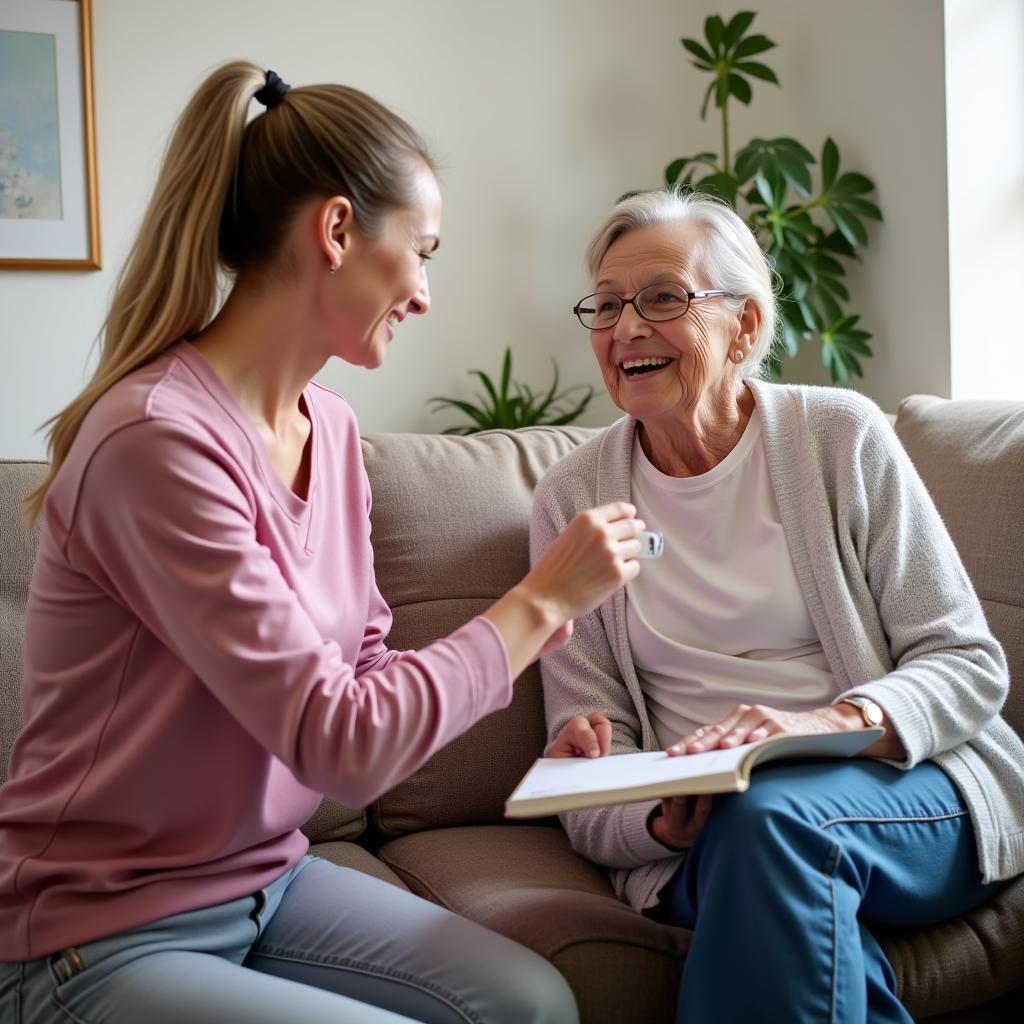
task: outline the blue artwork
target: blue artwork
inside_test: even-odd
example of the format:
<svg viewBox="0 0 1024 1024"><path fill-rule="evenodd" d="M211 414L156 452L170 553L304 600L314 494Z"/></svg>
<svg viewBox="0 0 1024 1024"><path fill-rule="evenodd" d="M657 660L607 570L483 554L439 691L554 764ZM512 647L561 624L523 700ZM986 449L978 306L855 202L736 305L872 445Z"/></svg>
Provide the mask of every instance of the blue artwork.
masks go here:
<svg viewBox="0 0 1024 1024"><path fill-rule="evenodd" d="M55 35L0 30L0 219L62 220L62 210Z"/></svg>

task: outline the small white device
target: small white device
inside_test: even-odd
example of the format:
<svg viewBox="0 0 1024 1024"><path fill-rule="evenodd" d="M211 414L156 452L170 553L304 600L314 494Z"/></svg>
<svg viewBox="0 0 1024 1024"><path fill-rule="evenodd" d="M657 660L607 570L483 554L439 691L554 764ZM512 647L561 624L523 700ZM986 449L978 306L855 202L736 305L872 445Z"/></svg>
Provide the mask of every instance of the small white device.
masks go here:
<svg viewBox="0 0 1024 1024"><path fill-rule="evenodd" d="M641 544L641 549L637 557L639 559L653 559L662 556L664 545L664 539L662 533L655 531L641 531L636 535Z"/></svg>

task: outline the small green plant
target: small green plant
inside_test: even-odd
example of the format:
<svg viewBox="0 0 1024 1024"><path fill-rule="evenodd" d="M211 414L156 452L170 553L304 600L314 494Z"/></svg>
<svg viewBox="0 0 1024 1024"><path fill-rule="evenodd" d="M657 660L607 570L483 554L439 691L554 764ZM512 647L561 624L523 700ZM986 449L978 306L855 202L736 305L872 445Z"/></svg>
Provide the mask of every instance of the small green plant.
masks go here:
<svg viewBox="0 0 1024 1024"><path fill-rule="evenodd" d="M792 358L802 343L817 337L821 345L821 359L836 383L848 383L852 376L864 376L859 357L871 356L870 333L858 327L859 315L845 313L841 305L850 299L842 278L845 274L844 260L859 259L857 250L869 244L864 219L882 220L880 209L863 196L875 189L873 181L859 172L839 173L840 155L834 140L827 138L821 150L820 185L815 194L810 167L817 162L811 152L793 138L754 139L731 156L729 133L729 101L734 98L748 106L752 97L751 78L779 84L777 76L767 65L751 59L777 45L764 35L747 34L756 13L745 11L736 14L727 24L718 14L705 19L705 42L690 38L680 39L695 67L714 76L703 97L700 115L704 121L712 97L721 117L721 155L709 151L674 160L665 168L665 183L689 185L698 190L714 193L742 214L770 257L783 285L780 304L784 350ZM773 378L783 375L778 353L773 354L769 368Z"/></svg>
<svg viewBox="0 0 1024 1024"><path fill-rule="evenodd" d="M535 394L529 386L512 380L512 359L510 347L506 347L502 367L501 376L497 386L485 372L475 369L466 371L480 379L486 395L477 394L478 404L447 397L434 397L429 400L433 412L446 408L454 408L468 416L472 423L447 428L443 433L465 435L485 430L502 428L511 429L540 425L565 425L573 422L583 414L594 396L594 388L588 385L577 385L558 392L559 378L557 363L553 360L554 378L550 387L545 393Z"/></svg>

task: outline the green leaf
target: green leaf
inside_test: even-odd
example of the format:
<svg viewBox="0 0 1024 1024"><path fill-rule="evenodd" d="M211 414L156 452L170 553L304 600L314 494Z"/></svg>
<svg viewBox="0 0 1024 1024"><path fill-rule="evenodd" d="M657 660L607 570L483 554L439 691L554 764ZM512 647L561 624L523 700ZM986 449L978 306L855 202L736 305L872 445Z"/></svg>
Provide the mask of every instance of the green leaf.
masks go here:
<svg viewBox="0 0 1024 1024"><path fill-rule="evenodd" d="M842 311L835 299L828 291L820 288L816 290L816 296L821 307L824 318L827 322L833 321L842 316Z"/></svg>
<svg viewBox="0 0 1024 1024"><path fill-rule="evenodd" d="M739 75L731 72L728 77L730 91L738 100L748 106L753 94L749 83Z"/></svg>
<svg viewBox="0 0 1024 1024"><path fill-rule="evenodd" d="M734 165L734 172L739 182L742 183L750 179L758 169L759 159L759 154L755 151L751 151L748 146L736 154Z"/></svg>
<svg viewBox="0 0 1024 1024"><path fill-rule="evenodd" d="M839 155L837 146L829 136L823 145L821 162L822 168L822 191L828 191L832 186L835 180L839 164Z"/></svg>
<svg viewBox="0 0 1024 1024"><path fill-rule="evenodd" d="M816 162L814 157L804 146L794 139L787 137L779 137L771 141L773 146L781 152L785 152L791 156L808 164L813 164Z"/></svg>
<svg viewBox="0 0 1024 1024"><path fill-rule="evenodd" d="M730 206L735 206L738 181L730 174L722 172L717 172L700 179L697 183L697 188L702 191L708 192L726 201Z"/></svg>
<svg viewBox="0 0 1024 1024"><path fill-rule="evenodd" d="M670 163L666 168L664 173L666 185L672 185L676 183L689 161L689 158L678 158Z"/></svg>
<svg viewBox="0 0 1024 1024"><path fill-rule="evenodd" d="M880 209L873 203L858 196L851 196L843 201L844 208L848 208L864 216L874 219L879 220L883 219Z"/></svg>
<svg viewBox="0 0 1024 1024"><path fill-rule="evenodd" d="M833 195L842 196L848 196L872 191L875 187L873 181L864 175L854 172L847 172L839 177L830 190Z"/></svg>
<svg viewBox="0 0 1024 1024"><path fill-rule="evenodd" d="M757 62L740 62L733 65L735 70L763 80L771 82L778 85L779 81L774 71L765 65Z"/></svg>
<svg viewBox="0 0 1024 1024"><path fill-rule="evenodd" d="M866 245L868 241L867 234L860 220L853 214L832 206L827 206L825 211L846 240L853 246Z"/></svg>
<svg viewBox="0 0 1024 1024"><path fill-rule="evenodd" d="M755 12L747 12L738 12L729 22L725 29L724 36L724 41L727 48L732 47L744 34L756 16Z"/></svg>
<svg viewBox="0 0 1024 1024"><path fill-rule="evenodd" d="M703 100L700 111L701 120L705 121L708 103L713 91L716 87L717 79L711 82L706 91Z"/></svg>
<svg viewBox="0 0 1024 1024"><path fill-rule="evenodd" d="M501 395L504 400L509 396L509 386L511 378L511 347L506 347L503 363L501 385Z"/></svg>
<svg viewBox="0 0 1024 1024"><path fill-rule="evenodd" d="M726 106L731 90L730 76L724 76L716 79L715 86L715 106L720 109Z"/></svg>
<svg viewBox="0 0 1024 1024"><path fill-rule="evenodd" d="M454 407L472 418L478 425L480 429L487 429L490 424L490 419L487 414L469 403L452 398L436 397L428 400L436 406L435 412L443 407Z"/></svg>
<svg viewBox="0 0 1024 1024"><path fill-rule="evenodd" d="M713 70L715 61L713 56L696 40L689 38L682 38L681 43L689 52L697 58L700 63L696 66L706 65L706 70Z"/></svg>
<svg viewBox="0 0 1024 1024"><path fill-rule="evenodd" d="M837 296L845 301L849 301L850 298L848 290L843 283L832 276L818 273L818 281L821 288Z"/></svg>
<svg viewBox="0 0 1024 1024"><path fill-rule="evenodd" d="M732 55L734 60L738 60L764 52L776 46L776 44L763 35L751 35L741 41L736 48Z"/></svg>
<svg viewBox="0 0 1024 1024"><path fill-rule="evenodd" d="M811 174L807 166L803 163L791 156L789 150L778 154L776 158L776 167L804 198L810 195L812 188Z"/></svg>
<svg viewBox="0 0 1024 1024"><path fill-rule="evenodd" d="M502 402L496 391L494 386L487 374L479 370L470 370L469 373L478 377L491 399L493 409L496 413L500 412Z"/></svg>
<svg viewBox="0 0 1024 1024"><path fill-rule="evenodd" d="M725 28L724 24L720 16L715 15L707 18L705 22L705 34L707 39L711 46L712 53L717 57L721 51Z"/></svg>
<svg viewBox="0 0 1024 1024"><path fill-rule="evenodd" d="M758 174L754 180L755 187L762 200L769 209L774 208L775 200L771 186L764 175Z"/></svg>

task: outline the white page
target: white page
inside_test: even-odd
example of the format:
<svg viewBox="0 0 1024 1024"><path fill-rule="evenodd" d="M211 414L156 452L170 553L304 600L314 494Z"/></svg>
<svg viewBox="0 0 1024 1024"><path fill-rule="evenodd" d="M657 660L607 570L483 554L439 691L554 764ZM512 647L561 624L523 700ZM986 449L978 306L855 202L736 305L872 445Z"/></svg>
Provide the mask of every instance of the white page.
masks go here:
<svg viewBox="0 0 1024 1024"><path fill-rule="evenodd" d="M560 795L607 791L733 770L756 743L730 749L717 749L701 753L671 757L663 751L634 753L597 758L547 758L538 760L509 799L521 800Z"/></svg>

